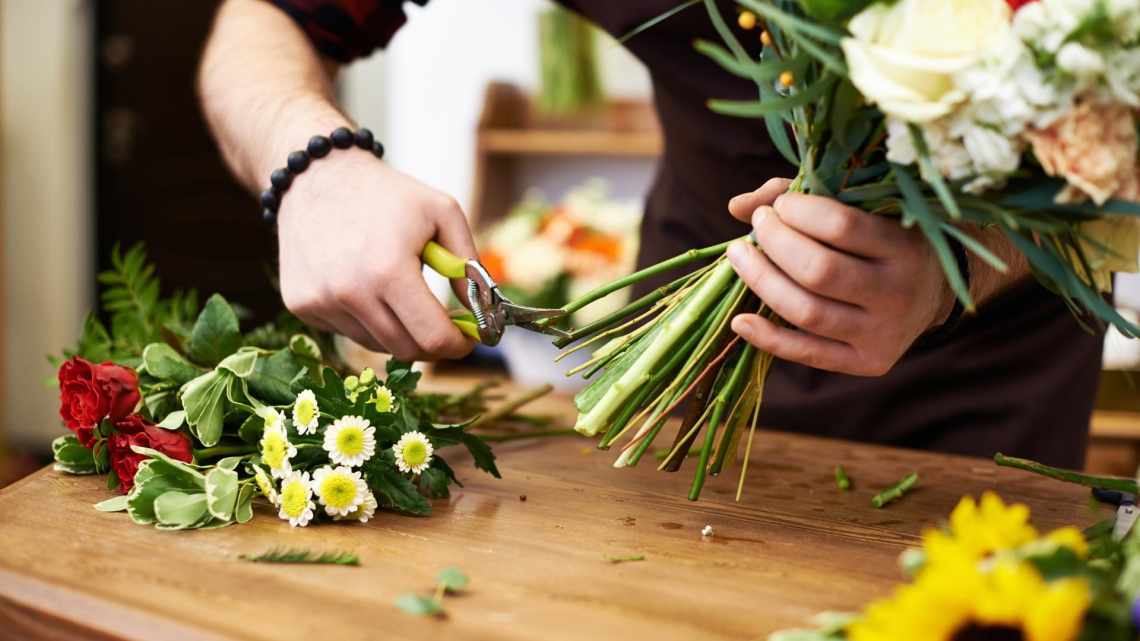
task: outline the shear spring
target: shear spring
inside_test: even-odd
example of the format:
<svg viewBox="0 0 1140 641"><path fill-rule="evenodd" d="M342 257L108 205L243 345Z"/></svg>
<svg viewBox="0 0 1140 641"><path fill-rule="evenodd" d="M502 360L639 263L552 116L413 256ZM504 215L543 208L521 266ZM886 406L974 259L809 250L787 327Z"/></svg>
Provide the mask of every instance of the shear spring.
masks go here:
<svg viewBox="0 0 1140 641"><path fill-rule="evenodd" d="M472 313L475 318L477 325L480 329L487 329L485 313L478 299L478 287L476 283L472 278L467 278L467 294Z"/></svg>

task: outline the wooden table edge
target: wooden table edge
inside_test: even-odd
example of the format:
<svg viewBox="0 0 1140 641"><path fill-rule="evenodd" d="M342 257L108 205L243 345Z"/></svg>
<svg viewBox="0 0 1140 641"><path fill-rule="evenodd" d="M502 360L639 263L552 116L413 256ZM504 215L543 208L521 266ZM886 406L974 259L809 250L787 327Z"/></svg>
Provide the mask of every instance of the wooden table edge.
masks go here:
<svg viewBox="0 0 1140 641"><path fill-rule="evenodd" d="M127 641L131 639L144 638L154 641L192 639L199 641L226 641L234 638L215 635L200 628L192 628L163 617L45 581L29 578L4 567L0 567L0 639L20 639L24 641L48 640ZM114 632L108 627L97 622L114 622ZM51 610L43 608L43 604L54 604ZM61 608L66 614L61 617Z"/></svg>

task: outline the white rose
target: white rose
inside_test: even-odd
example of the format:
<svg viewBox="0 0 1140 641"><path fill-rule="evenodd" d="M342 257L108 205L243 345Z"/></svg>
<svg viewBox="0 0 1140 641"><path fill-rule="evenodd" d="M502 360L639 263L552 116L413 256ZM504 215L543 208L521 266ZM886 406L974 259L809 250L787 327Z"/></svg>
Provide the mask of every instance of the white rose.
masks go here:
<svg viewBox="0 0 1140 641"><path fill-rule="evenodd" d="M848 25L853 37L843 39L842 44L852 81L867 99L875 103L886 113L911 122L928 122L947 115L966 95L954 85L954 74L971 66L992 49L1001 44L1010 31L1010 12L1005 0L899 0L893 4L879 3L872 5L854 17Z"/></svg>

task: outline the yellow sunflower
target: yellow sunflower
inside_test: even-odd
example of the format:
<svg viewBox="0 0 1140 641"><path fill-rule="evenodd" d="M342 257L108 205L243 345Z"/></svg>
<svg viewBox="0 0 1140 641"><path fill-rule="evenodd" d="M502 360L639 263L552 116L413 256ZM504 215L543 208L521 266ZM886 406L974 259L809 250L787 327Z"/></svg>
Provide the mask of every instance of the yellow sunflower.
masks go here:
<svg viewBox="0 0 1140 641"><path fill-rule="evenodd" d="M914 583L900 587L892 596L870 604L861 617L848 626L847 633L849 641L959 641L983 638L1015 638L1024 641L1073 641L1077 636L1091 600L1090 584L1084 579L1070 578L1046 582L1034 566L1025 561L1005 558L992 563L985 571L959 547L959 553L945 555L939 563L926 565Z"/></svg>

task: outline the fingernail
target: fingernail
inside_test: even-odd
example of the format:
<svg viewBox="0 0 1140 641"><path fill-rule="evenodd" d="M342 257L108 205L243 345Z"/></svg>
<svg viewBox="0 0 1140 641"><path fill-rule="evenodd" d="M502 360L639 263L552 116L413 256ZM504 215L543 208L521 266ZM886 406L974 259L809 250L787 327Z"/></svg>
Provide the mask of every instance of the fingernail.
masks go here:
<svg viewBox="0 0 1140 641"><path fill-rule="evenodd" d="M728 207L731 208L733 207L735 203L739 202L744 195L745 194L742 194L732 197L728 203Z"/></svg>
<svg viewBox="0 0 1140 641"><path fill-rule="evenodd" d="M743 258L743 254L744 248L741 242L737 241L730 244L726 251L726 253L730 261L734 264Z"/></svg>
<svg viewBox="0 0 1140 641"><path fill-rule="evenodd" d="M754 228L759 226L765 219L773 208L766 205L758 208L754 211L752 218L752 224Z"/></svg>
<svg viewBox="0 0 1140 641"><path fill-rule="evenodd" d="M772 205L775 208L779 208L781 203L785 198L787 194L780 194L774 201Z"/></svg>

